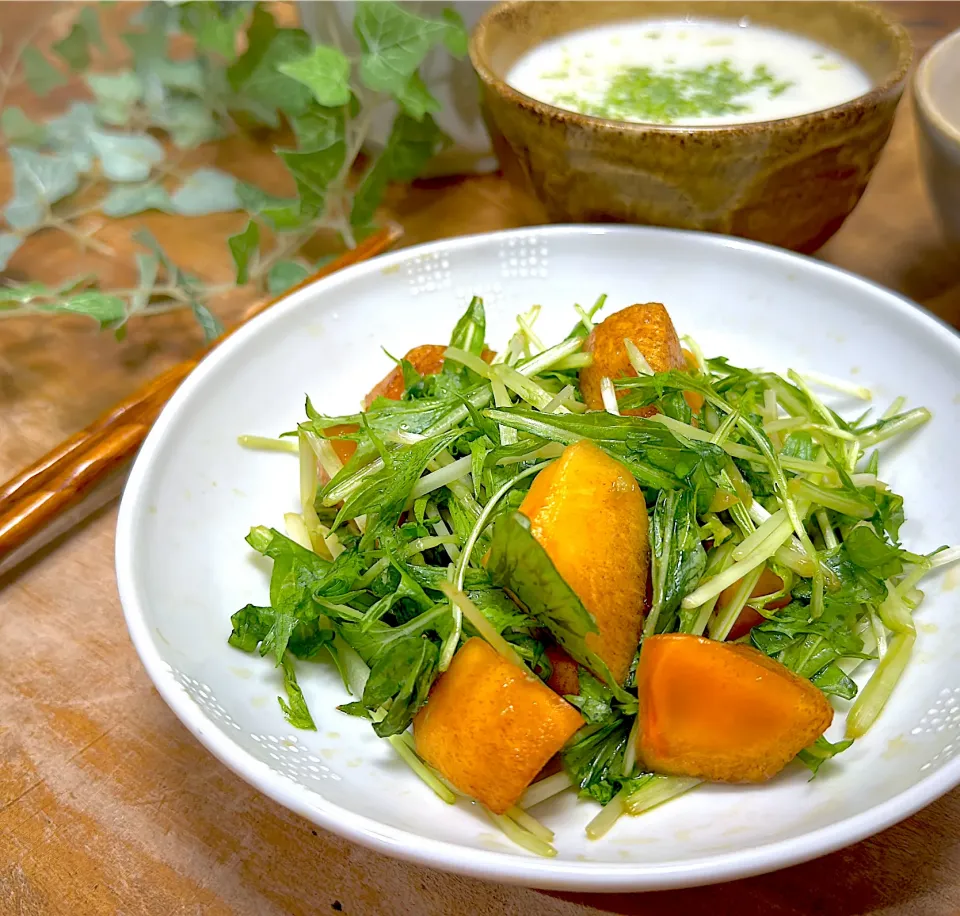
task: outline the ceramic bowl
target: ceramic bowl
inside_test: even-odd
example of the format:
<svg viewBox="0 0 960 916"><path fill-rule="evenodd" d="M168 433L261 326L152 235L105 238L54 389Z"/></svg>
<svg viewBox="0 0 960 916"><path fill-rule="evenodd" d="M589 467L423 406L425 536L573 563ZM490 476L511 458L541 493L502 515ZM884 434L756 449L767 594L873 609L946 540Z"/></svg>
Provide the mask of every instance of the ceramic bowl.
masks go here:
<svg viewBox="0 0 960 916"><path fill-rule="evenodd" d="M923 165L929 190L948 238L956 245L960 247L960 29L938 42L925 57L917 69L914 80L914 103L918 126Z"/></svg>
<svg viewBox="0 0 960 916"><path fill-rule="evenodd" d="M299 680L319 730L298 732L285 722L277 701L283 678L269 660L229 647L230 614L248 603L268 604L270 567L243 542L251 524L283 526L283 514L299 507L299 478L295 456L239 448L239 433L277 435L303 418L305 391L319 409L338 414L355 410L362 394L393 365L380 347L395 353L445 337L473 294L484 296L489 340L497 347L516 329L516 315L541 303L537 332L550 341L562 339L575 321L573 306L609 294L607 313L639 300L666 302L680 332L693 334L708 354L725 354L734 364L851 377L873 389L879 411L900 395L931 410L935 418L904 443L883 450L882 475L905 500L904 544L916 550L960 542L960 497L952 460L960 442L960 337L904 298L826 264L730 237L638 227L555 226L452 239L394 252L302 288L228 337L183 384L152 429L132 470L120 510L116 543L118 586L134 645L162 696L197 738L230 768L270 797L325 828L394 856L490 880L575 890L620 891L674 887L740 878L815 857L889 826L960 782L960 633L955 570L942 571L922 583L927 597L917 613L918 639L910 665L872 730L813 779L798 763L761 786L707 785L637 818L623 817L602 840L590 841L583 830L598 808L568 792L532 809L556 834L557 858L541 859L508 842L476 807L464 800L446 806L363 721L335 709L349 698L332 663L298 664ZM846 415L861 413L862 404L826 393L828 402ZM836 741L845 730L842 707L827 737ZM861 685L873 666L869 663L855 674Z"/></svg>
<svg viewBox="0 0 960 916"><path fill-rule="evenodd" d="M839 228L861 196L888 137L911 60L911 44L905 29L871 6L846 2L590 2L539 2L512 0L487 11L472 33L470 56L483 85L484 103L500 157L516 158L550 219L558 221L616 221L723 232L805 252L816 250ZM582 115L540 102L513 89L505 80L513 64L527 51L549 39L589 27L630 20L687 16L767 25L805 36L838 50L865 70L874 85L869 92L837 107L773 121L702 127L637 124Z"/></svg>

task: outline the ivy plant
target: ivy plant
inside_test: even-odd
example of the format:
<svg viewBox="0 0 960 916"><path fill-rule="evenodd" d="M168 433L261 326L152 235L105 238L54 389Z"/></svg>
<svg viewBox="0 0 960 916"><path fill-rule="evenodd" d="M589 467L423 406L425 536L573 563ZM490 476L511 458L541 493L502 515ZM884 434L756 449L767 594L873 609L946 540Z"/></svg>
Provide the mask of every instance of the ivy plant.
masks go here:
<svg viewBox="0 0 960 916"><path fill-rule="evenodd" d="M280 25L267 3L194 1L176 4L152 0L139 8L121 36L126 63L118 65L95 6L80 6L66 34L48 43L23 43L0 72L0 128L12 168L12 194L1 211L0 270L29 236L42 232L64 232L86 248L114 254L82 220L94 212L118 219L157 210L186 218L237 210L249 214L243 230L225 240L236 267L236 285L251 283L264 291L281 292L307 276L316 266L302 256L305 245L322 229L335 231L346 248L371 229L388 182L413 180L447 140L433 118L439 107L418 73L426 54L438 47L460 57L467 51L464 24L451 9L427 18L388 0L358 1L352 25L358 51L349 53L334 7L328 4L329 44L316 43L304 30ZM207 303L226 287L212 286L178 268L146 230L135 231L137 283L130 289L100 289L92 276L77 277L53 288L37 281L0 285L0 315L75 313L86 315L121 335L129 317L189 306L209 339L223 329ZM183 167L187 151L253 130L272 138L274 153L291 176L292 196L281 198L215 167ZM72 83L82 84L85 93L53 117L34 120L22 108L5 105L9 87L23 82L40 98ZM386 108L394 114L387 142L377 155L359 162L374 117ZM173 55L173 44L190 46L190 56Z"/></svg>

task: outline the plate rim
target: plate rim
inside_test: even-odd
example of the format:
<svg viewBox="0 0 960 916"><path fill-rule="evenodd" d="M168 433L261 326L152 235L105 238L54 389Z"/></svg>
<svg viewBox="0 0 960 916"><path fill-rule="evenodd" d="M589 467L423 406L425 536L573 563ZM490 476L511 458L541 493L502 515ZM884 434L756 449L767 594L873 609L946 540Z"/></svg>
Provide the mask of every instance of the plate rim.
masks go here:
<svg viewBox="0 0 960 916"><path fill-rule="evenodd" d="M767 843L746 850L703 856L680 863L596 862L554 859L482 849L430 838L355 813L296 783L234 743L228 733L208 718L173 676L171 667L159 654L141 601L133 542L142 518L146 516L145 495L156 455L168 439L168 431L214 369L261 329L308 305L318 291L348 284L356 277L387 269L419 255L477 247L513 237L620 236L643 238L667 235L685 244L751 252L865 288L884 308L924 327L960 355L960 332L918 303L874 281L818 259L768 245L724 235L646 226L560 224L476 233L401 248L351 266L294 291L237 330L202 359L167 403L138 453L123 492L116 527L115 566L119 596L131 640L147 675L176 717L213 756L254 789L320 827L373 850L412 863L482 879L556 890L607 892L662 890L711 884L761 874L809 861L867 838L907 818L960 784L960 756L946 762L941 768L881 804L860 813L793 838Z"/></svg>

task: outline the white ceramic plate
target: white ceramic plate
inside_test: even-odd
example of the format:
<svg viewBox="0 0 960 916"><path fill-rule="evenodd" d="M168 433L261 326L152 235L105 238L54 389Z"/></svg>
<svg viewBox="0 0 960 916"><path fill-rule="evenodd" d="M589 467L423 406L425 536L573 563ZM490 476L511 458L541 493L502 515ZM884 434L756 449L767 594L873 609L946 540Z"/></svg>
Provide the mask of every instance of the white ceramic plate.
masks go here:
<svg viewBox="0 0 960 916"><path fill-rule="evenodd" d="M534 810L556 833L557 859L538 859L513 846L470 804L448 807L419 782L363 722L335 711L345 694L332 666L300 664L300 680L320 731L295 733L284 721L277 703L281 678L266 660L228 648L229 614L249 602L267 604L268 568L242 541L251 524L282 525L282 514L299 508L296 459L283 454L244 451L235 444L238 433L278 434L301 419L305 392L326 412L349 412L391 365L380 346L396 354L423 342L443 342L472 294L485 297L493 346L507 339L516 313L538 302L545 307L538 330L550 341L571 327L573 302L590 303L602 292L609 293L608 313L635 301L665 302L679 330L696 336L707 352L747 365L849 376L875 389L882 410L897 394L933 409L935 421L889 453L882 474L906 498L905 544L922 550L960 542L960 495L954 475L960 434L960 339L928 314L895 294L814 260L726 237L652 229L570 226L466 237L403 250L344 271L290 296L220 345L183 384L151 432L132 471L120 511L117 539L118 585L133 641L154 684L181 720L214 755L267 795L325 828L392 855L483 878L554 888L602 891L666 888L727 880L807 860L870 835L917 810L960 782L960 618L951 571L927 581L916 655L874 730L811 782L798 766L760 787L704 787L639 818L623 818L603 841L588 841L582 828L598 809L567 794ZM829 736L843 733L840 715Z"/></svg>

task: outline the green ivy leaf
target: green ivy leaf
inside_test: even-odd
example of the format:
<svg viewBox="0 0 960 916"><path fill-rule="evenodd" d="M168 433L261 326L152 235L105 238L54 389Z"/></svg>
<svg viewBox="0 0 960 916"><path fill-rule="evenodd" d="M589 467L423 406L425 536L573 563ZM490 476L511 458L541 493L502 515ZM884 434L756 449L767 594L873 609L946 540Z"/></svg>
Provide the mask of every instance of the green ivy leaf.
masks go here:
<svg viewBox="0 0 960 916"><path fill-rule="evenodd" d="M403 111L418 121L422 120L425 114L438 112L441 107L439 101L430 93L419 74L415 72L401 89L396 93L396 97Z"/></svg>
<svg viewBox="0 0 960 916"><path fill-rule="evenodd" d="M52 44L52 48L69 66L75 73L88 68L91 59L88 43L88 35L86 30L78 21L72 27L67 36Z"/></svg>
<svg viewBox="0 0 960 916"><path fill-rule="evenodd" d="M243 232L230 236L227 241L236 267L236 285L244 285L248 280L248 269L250 258L258 252L259 248L260 234L258 225L255 221L250 220Z"/></svg>
<svg viewBox="0 0 960 916"><path fill-rule="evenodd" d="M241 204L236 191L237 179L232 175L212 167L202 167L191 174L171 198L173 212L187 216L196 216L241 209Z"/></svg>
<svg viewBox="0 0 960 916"><path fill-rule="evenodd" d="M464 21L458 12L454 8L448 7L441 12L441 19L445 27L442 36L443 42L450 54L458 58L467 56L469 36Z"/></svg>
<svg viewBox="0 0 960 916"><path fill-rule="evenodd" d="M81 173L87 173L92 169L95 150L89 136L98 126L94 114L94 105L84 102L74 102L63 115L46 121L50 144L60 153L70 158Z"/></svg>
<svg viewBox="0 0 960 916"><path fill-rule="evenodd" d="M150 69L151 76L155 78L166 88L199 95L203 95L205 88L204 72L199 61L190 59L180 60L169 60L164 57L156 60Z"/></svg>
<svg viewBox="0 0 960 916"><path fill-rule="evenodd" d="M235 90L248 80L260 62L278 30L274 18L264 5L256 4L246 32L246 51L228 68L227 75L230 84Z"/></svg>
<svg viewBox="0 0 960 916"><path fill-rule="evenodd" d="M321 105L332 107L345 105L350 100L351 92L349 84L350 62L344 53L338 49L330 46L318 45L309 54L279 64L277 68L280 72L306 86Z"/></svg>
<svg viewBox="0 0 960 916"><path fill-rule="evenodd" d="M148 134L132 135L103 131L93 131L89 136L99 158L104 174L109 180L117 182L137 182L146 180L149 176L153 166L163 161L164 153L162 145Z"/></svg>
<svg viewBox="0 0 960 916"><path fill-rule="evenodd" d="M52 64L40 50L34 47L27 47L22 55L21 60L25 78L31 90L37 95L43 97L55 89L68 83L67 77L56 68Z"/></svg>
<svg viewBox="0 0 960 916"><path fill-rule="evenodd" d="M448 28L447 24L423 18L393 3L380 0L361 0L357 5L354 27L362 49L359 73L362 84L375 91L393 93L406 84L433 45L443 40Z"/></svg>
<svg viewBox="0 0 960 916"><path fill-rule="evenodd" d="M293 58L303 56L311 50L312 43L307 34L298 29L282 29L275 32L264 47L258 49L253 47L228 70L228 78L233 89L245 100L270 111L279 110L289 115L299 115L309 107L312 97L310 90L300 82L280 72L277 66ZM251 68L248 58L252 53L255 59Z"/></svg>
<svg viewBox="0 0 960 916"><path fill-rule="evenodd" d="M90 43L96 45L100 50L105 52L108 49L102 35L98 13L93 6L84 6L79 15L77 22L83 28Z"/></svg>
<svg viewBox="0 0 960 916"><path fill-rule="evenodd" d="M235 5L229 12L215 2L193 2L185 4L181 7L181 25L187 33L193 36L199 49L217 55L227 61L233 61L236 57L237 35L247 17L246 9L240 4Z"/></svg>
<svg viewBox="0 0 960 916"><path fill-rule="evenodd" d="M401 115L395 119L388 145L390 173L390 179L400 181L411 181L421 173L429 160L448 142L446 136L429 114L420 121Z"/></svg>
<svg viewBox="0 0 960 916"><path fill-rule="evenodd" d="M13 254L19 248L23 241L23 237L14 233L4 232L0 234L0 270L4 270Z"/></svg>
<svg viewBox="0 0 960 916"><path fill-rule="evenodd" d="M223 334L224 328L219 319L200 301L195 297L191 295L191 308L195 317L203 330L205 341L210 342Z"/></svg>
<svg viewBox="0 0 960 916"><path fill-rule="evenodd" d="M316 214L303 212L298 198L281 198L270 195L253 185L239 181L237 191L242 209L260 216L273 228L278 231L290 231L300 228Z"/></svg>
<svg viewBox="0 0 960 916"><path fill-rule="evenodd" d="M297 285L309 276L311 272L307 266L297 261L286 260L277 262L268 273L267 284L268 290L271 294L278 295Z"/></svg>
<svg viewBox="0 0 960 916"><path fill-rule="evenodd" d="M0 128L8 145L15 145L35 147L43 145L47 137L47 130L45 126L32 120L18 107L7 107L0 115Z"/></svg>
<svg viewBox="0 0 960 916"><path fill-rule="evenodd" d="M134 107L143 99L144 87L141 78L133 71L125 70L110 74L91 73L85 75L84 79L96 98L98 115L105 123L117 126L126 125L130 120Z"/></svg>
<svg viewBox="0 0 960 916"><path fill-rule="evenodd" d="M192 149L206 142L223 137L223 131L211 112L203 102L198 99L172 98L166 100L161 111L155 114L156 123L167 131L175 146L181 149Z"/></svg>
<svg viewBox="0 0 960 916"><path fill-rule="evenodd" d="M115 296L95 290L87 290L63 299L55 305L44 307L47 311L85 315L97 321L102 329L116 322L124 320L126 316L126 308L123 300Z"/></svg>
<svg viewBox="0 0 960 916"><path fill-rule="evenodd" d="M277 150L277 153L284 162L295 179L300 196L302 208L319 212L323 208L326 192L329 185L339 172L344 163L346 152L345 144L340 140L327 147L305 151Z"/></svg>
<svg viewBox="0 0 960 916"><path fill-rule="evenodd" d="M156 255L137 252L135 258L138 270L138 282L136 291L131 298L131 315L139 312L146 308L155 285L159 268L159 260Z"/></svg>
<svg viewBox="0 0 960 916"><path fill-rule="evenodd" d="M150 71L161 61L165 60L167 44L167 35L164 29L151 29L144 32L131 32L123 33L121 37L131 50L135 67L138 72L145 73Z"/></svg>
<svg viewBox="0 0 960 916"><path fill-rule="evenodd" d="M14 192L3 213L10 227L22 230L32 229L41 223L48 207L74 192L78 185L78 172L75 164L69 157L57 154L50 155L19 147L11 147L8 152L13 164L14 180Z"/></svg>
<svg viewBox="0 0 960 916"><path fill-rule="evenodd" d="M326 108L313 103L305 113L290 119L297 139L299 149L327 148L339 140L345 140L345 126L343 108Z"/></svg>
<svg viewBox="0 0 960 916"><path fill-rule="evenodd" d="M100 201L99 208L104 214L116 218L142 213L152 209L164 212L172 212L172 202L169 194L161 185L151 182L140 185L120 185L115 187Z"/></svg>
<svg viewBox="0 0 960 916"><path fill-rule="evenodd" d="M441 146L445 136L431 116L426 114L421 122L401 112L396 118L384 150L367 171L355 193L350 218L352 226L365 226L371 222L390 180L410 180L420 173L427 162Z"/></svg>

